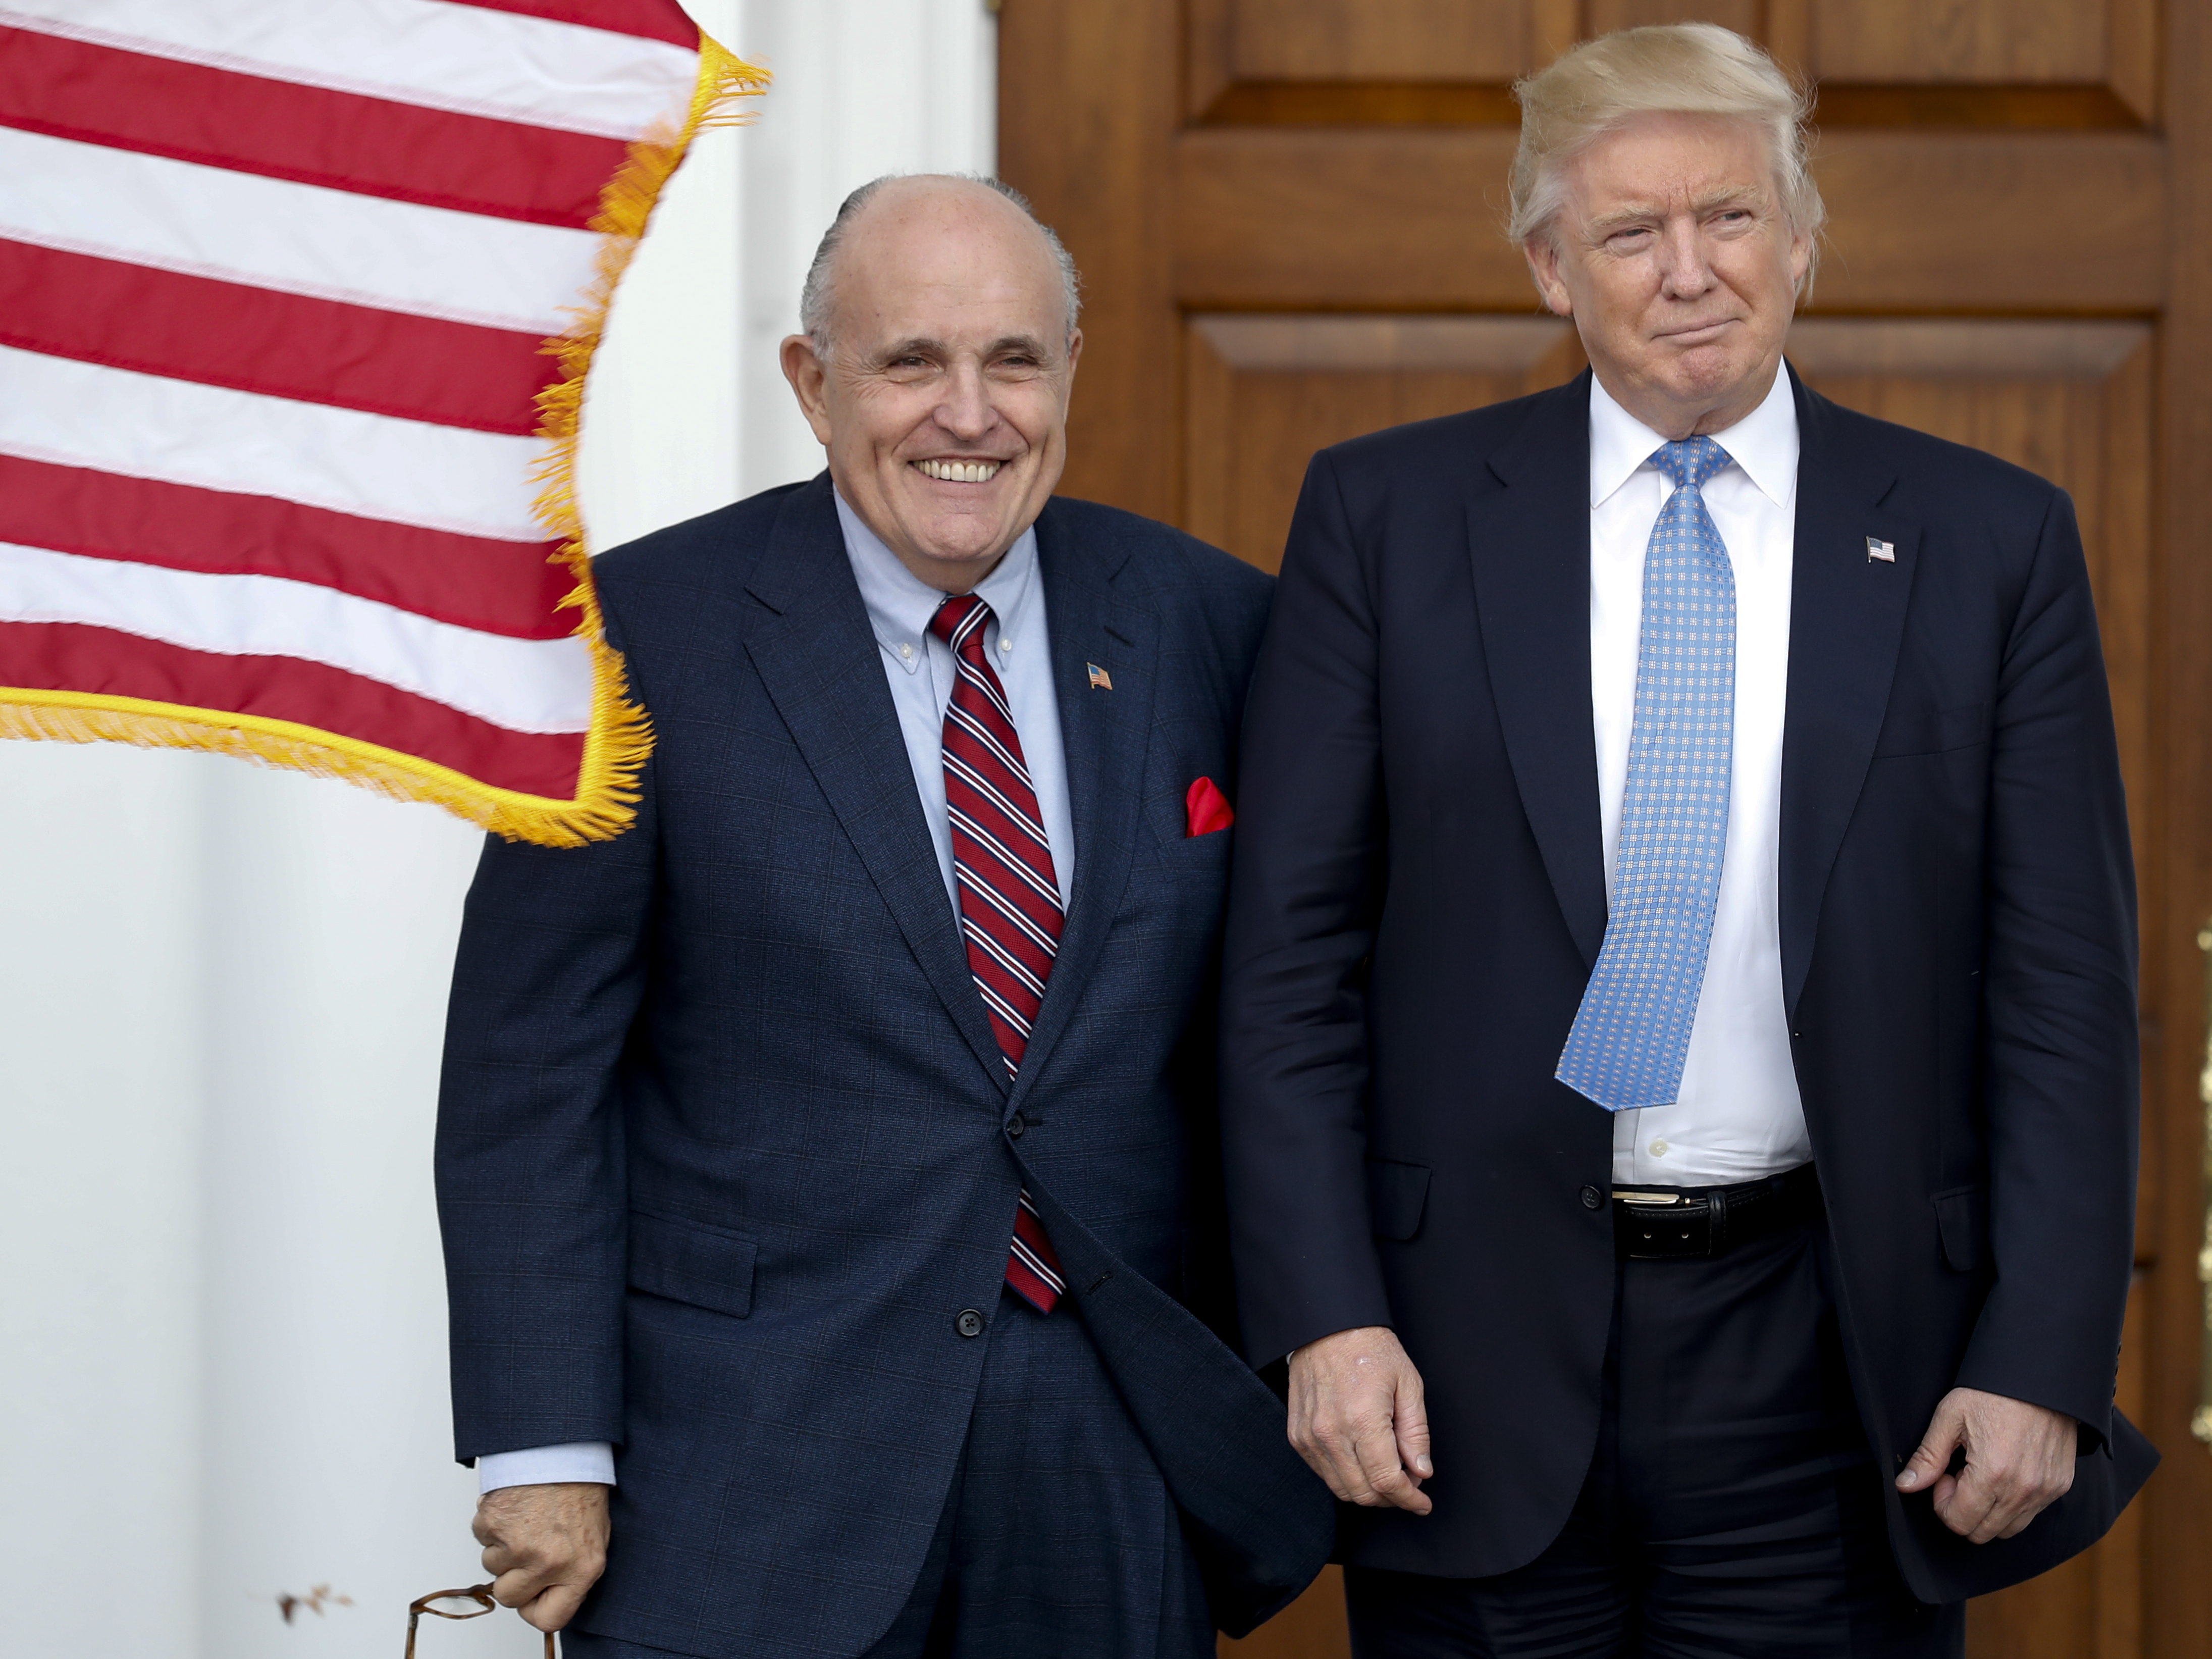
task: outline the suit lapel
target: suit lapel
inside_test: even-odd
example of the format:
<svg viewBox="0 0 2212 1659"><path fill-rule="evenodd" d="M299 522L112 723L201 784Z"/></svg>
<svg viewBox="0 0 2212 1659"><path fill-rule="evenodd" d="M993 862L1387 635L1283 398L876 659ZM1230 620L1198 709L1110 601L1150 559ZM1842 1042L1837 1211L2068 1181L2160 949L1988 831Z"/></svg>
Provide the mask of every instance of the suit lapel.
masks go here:
<svg viewBox="0 0 2212 1659"><path fill-rule="evenodd" d="M1834 405L1807 391L1792 369L1801 436L1781 793L1778 908L1785 1006L1794 1012L1808 970L1826 887L1869 765L1888 702L1917 559L1920 529L1881 508L1895 474L1852 450ZM1893 544L1893 563L1869 557L1869 536Z"/></svg>
<svg viewBox="0 0 2212 1659"><path fill-rule="evenodd" d="M1156 676L1159 626L1155 614L1117 594L1115 583L1127 550L1104 539L1078 538L1049 502L1036 527L1075 842L1073 884L1062 939L1029 1042L1014 1097L1021 1100L1042 1070L1081 997L1127 881L1135 836L1141 829L1141 796ZM1112 690L1093 689L1087 672L1092 663L1108 670Z"/></svg>
<svg viewBox="0 0 2212 1659"><path fill-rule="evenodd" d="M769 546L747 580L751 596L766 612L745 629L745 647L803 757L925 974L994 1084L1006 1087L1003 1058L974 982L919 798L911 765L872 629L849 565L826 475L793 494L778 518Z"/></svg>
<svg viewBox="0 0 2212 1659"><path fill-rule="evenodd" d="M1504 488L1473 497L1465 514L1483 648L1509 758L1526 814L1571 933L1587 965L1594 965L1603 939L1607 912L1590 686L1589 376L1540 398L1520 432L1487 463Z"/></svg>

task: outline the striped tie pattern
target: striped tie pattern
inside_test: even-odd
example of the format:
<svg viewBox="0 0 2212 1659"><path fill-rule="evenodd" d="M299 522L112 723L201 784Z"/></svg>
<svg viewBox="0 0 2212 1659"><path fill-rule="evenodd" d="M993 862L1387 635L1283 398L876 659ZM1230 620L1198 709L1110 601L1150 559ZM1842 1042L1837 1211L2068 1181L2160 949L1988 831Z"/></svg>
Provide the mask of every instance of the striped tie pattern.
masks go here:
<svg viewBox="0 0 2212 1659"><path fill-rule="evenodd" d="M1730 558L1703 499L1700 486L1733 459L1709 437L1667 443L1650 459L1675 485L1658 518L1647 548L1635 703L1610 912L1602 947L1557 1068L1557 1079L1610 1111L1660 1106L1675 1102L1700 996L1725 850L1730 791L1735 679L1735 591Z"/></svg>
<svg viewBox="0 0 2212 1659"><path fill-rule="evenodd" d="M957 675L944 725L943 751L946 797L962 926L970 969L999 1041L1010 1079L1018 1074L1056 952L1065 920L1052 854L1006 693L985 649L995 632L990 606L972 594L950 597L933 618L930 630L952 650ZM1025 1190L1019 1196L1006 1282L1041 1311L1050 1312L1064 1289L1057 1259Z"/></svg>

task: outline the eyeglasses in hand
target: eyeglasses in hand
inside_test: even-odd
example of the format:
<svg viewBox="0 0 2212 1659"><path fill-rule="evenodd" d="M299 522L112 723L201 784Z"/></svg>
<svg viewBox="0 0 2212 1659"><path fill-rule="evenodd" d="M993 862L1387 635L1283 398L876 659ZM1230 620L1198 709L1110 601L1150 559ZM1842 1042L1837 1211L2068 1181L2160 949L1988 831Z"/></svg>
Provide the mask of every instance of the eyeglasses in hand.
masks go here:
<svg viewBox="0 0 2212 1659"><path fill-rule="evenodd" d="M416 1659L416 1629L420 1619L425 1613L445 1620L459 1620L481 1617L498 1609L489 1583L462 1589L434 1592L413 1601L409 1607L405 1659ZM556 1659L555 1637L551 1632L544 1632L544 1659Z"/></svg>

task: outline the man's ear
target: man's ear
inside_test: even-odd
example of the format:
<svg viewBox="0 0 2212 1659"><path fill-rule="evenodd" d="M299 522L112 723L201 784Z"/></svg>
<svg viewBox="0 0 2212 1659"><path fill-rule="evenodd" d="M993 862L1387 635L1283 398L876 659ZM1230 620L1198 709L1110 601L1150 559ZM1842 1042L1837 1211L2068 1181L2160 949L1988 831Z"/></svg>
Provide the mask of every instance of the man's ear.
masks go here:
<svg viewBox="0 0 2212 1659"><path fill-rule="evenodd" d="M800 333L786 337L780 347L780 364L797 398L804 415L817 440L827 448L831 441L831 429L826 398L827 371L809 334Z"/></svg>
<svg viewBox="0 0 2212 1659"><path fill-rule="evenodd" d="M1523 251L1540 296L1550 311L1565 319L1573 315L1571 295L1561 277L1559 252L1549 233L1540 232L1524 246Z"/></svg>
<svg viewBox="0 0 2212 1659"><path fill-rule="evenodd" d="M1080 330L1071 331L1068 339L1066 351L1068 374L1072 377L1078 365L1084 344L1084 337Z"/></svg>

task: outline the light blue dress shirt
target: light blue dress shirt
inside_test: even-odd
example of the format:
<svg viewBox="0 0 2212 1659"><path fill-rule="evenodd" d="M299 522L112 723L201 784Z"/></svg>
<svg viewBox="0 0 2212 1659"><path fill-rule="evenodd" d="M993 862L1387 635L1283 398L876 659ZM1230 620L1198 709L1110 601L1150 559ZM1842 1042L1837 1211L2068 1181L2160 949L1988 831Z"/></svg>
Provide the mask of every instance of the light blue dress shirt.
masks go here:
<svg viewBox="0 0 2212 1659"><path fill-rule="evenodd" d="M958 911L942 759L942 728L957 676L952 653L927 629L946 594L918 579L838 495L835 498L848 557L881 656L917 789L951 905ZM988 647L1018 732L1048 839L1063 905L1070 900L1075 854L1064 750L1036 535L1026 530L974 592L991 607L995 623ZM612 1449L607 1443L575 1443L482 1455L477 1462L481 1492L511 1486L577 1482L616 1484Z"/></svg>
<svg viewBox="0 0 2212 1659"><path fill-rule="evenodd" d="M942 728L957 678L951 647L929 634L929 624L947 595L915 575L839 495L835 498L850 562L880 651L917 788L950 898L957 908L943 769ZM1048 840L1063 906L1071 897L1074 850L1064 750L1036 537L1033 528L1023 533L974 592L990 606L996 624L988 647L1018 733Z"/></svg>

